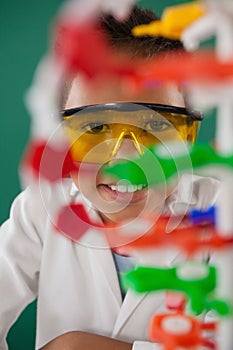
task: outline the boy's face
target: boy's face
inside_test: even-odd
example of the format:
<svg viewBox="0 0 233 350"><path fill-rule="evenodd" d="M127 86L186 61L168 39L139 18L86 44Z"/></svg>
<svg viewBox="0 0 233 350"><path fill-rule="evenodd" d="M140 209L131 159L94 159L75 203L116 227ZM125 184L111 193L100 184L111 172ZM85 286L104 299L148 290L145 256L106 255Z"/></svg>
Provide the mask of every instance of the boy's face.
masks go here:
<svg viewBox="0 0 233 350"><path fill-rule="evenodd" d="M100 213L102 217L105 221L122 222L120 221L131 220L146 212L147 213L152 211L159 214L163 208L165 199L168 195L168 189L164 188L144 188L140 189L140 185L136 190L126 185L111 177L104 174L101 170L101 165L91 165L91 171L88 164L83 163L79 172L73 172L71 176L75 184L82 193ZM178 87L174 84L159 85L152 90L146 90L138 92L131 90L123 91L121 84L115 79L107 80L101 83L89 84L82 77L77 77L72 84L65 107L66 109L88 105L118 102L135 102L154 103L184 107L184 101L183 96ZM129 159L138 155L138 151L136 150L134 141L130 138L124 138L120 147L110 163L118 159L123 158Z"/></svg>

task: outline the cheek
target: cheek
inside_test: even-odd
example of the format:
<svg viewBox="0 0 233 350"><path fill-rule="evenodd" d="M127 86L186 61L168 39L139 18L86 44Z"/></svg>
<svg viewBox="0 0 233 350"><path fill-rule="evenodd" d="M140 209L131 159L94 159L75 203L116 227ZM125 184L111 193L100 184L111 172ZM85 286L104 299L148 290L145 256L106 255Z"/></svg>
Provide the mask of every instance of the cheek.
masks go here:
<svg viewBox="0 0 233 350"><path fill-rule="evenodd" d="M100 165L95 164L81 163L78 171L75 171L70 174L72 179L76 186L79 190L87 199L91 201L95 200L97 195L98 195L97 191L97 187Z"/></svg>
<svg viewBox="0 0 233 350"><path fill-rule="evenodd" d="M158 187L153 187L149 189L148 196L148 207L151 208L151 207L155 209L156 210L161 210L163 207L167 197L167 190L166 186L165 186Z"/></svg>
<svg viewBox="0 0 233 350"><path fill-rule="evenodd" d="M90 173L78 172L74 172L70 174L73 181L79 190L83 193L89 192L93 190L93 188L96 188L96 178L95 174Z"/></svg>

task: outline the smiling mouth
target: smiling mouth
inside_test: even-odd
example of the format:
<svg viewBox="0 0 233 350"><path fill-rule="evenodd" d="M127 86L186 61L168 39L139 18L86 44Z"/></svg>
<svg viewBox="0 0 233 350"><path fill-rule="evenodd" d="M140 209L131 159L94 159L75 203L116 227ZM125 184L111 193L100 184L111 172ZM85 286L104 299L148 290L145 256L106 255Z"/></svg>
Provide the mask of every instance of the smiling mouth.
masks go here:
<svg viewBox="0 0 233 350"><path fill-rule="evenodd" d="M127 203L131 203L131 204L139 202L142 200L144 200L147 195L148 191L148 187L146 185L142 184L137 185L127 184L101 184L97 186L99 190L102 197L106 200L111 200L109 201L115 200L118 202L126 204Z"/></svg>
<svg viewBox="0 0 233 350"><path fill-rule="evenodd" d="M147 187L143 184L133 185L116 185L112 184L112 185L103 184L103 186L105 186L114 191L122 193L133 193L141 190Z"/></svg>

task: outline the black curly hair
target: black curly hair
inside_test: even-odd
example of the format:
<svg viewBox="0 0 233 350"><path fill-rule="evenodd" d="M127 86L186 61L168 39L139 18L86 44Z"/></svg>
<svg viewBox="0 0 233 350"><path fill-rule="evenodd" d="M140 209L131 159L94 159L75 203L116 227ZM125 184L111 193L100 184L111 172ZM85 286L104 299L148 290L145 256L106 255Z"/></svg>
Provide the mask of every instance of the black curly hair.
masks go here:
<svg viewBox="0 0 233 350"><path fill-rule="evenodd" d="M160 36L153 37L148 35L148 36L137 37L133 36L132 31L133 28L138 25L147 24L160 19L151 9L144 9L137 6L134 6L128 18L123 21L117 21L114 17L110 15L106 15L100 18L101 27L104 33L111 44L117 49L122 49L122 51L126 51L132 54L133 56L141 58L150 58L154 56L159 53L166 53L176 50L183 50L183 46L181 41L167 38Z"/></svg>

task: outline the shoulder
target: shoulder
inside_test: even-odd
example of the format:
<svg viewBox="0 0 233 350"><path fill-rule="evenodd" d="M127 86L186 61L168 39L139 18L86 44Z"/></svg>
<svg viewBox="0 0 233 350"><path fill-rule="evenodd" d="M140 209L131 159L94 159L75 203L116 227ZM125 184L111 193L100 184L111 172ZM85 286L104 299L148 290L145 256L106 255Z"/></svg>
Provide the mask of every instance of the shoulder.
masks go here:
<svg viewBox="0 0 233 350"><path fill-rule="evenodd" d="M1 225L1 232L23 232L27 234L35 232L36 234L42 238L46 226L49 221L52 222L55 215L65 203L71 201L69 200L71 186L72 184L70 179L59 184L51 184L47 182L37 182L30 185L16 197L11 206L9 219Z"/></svg>

